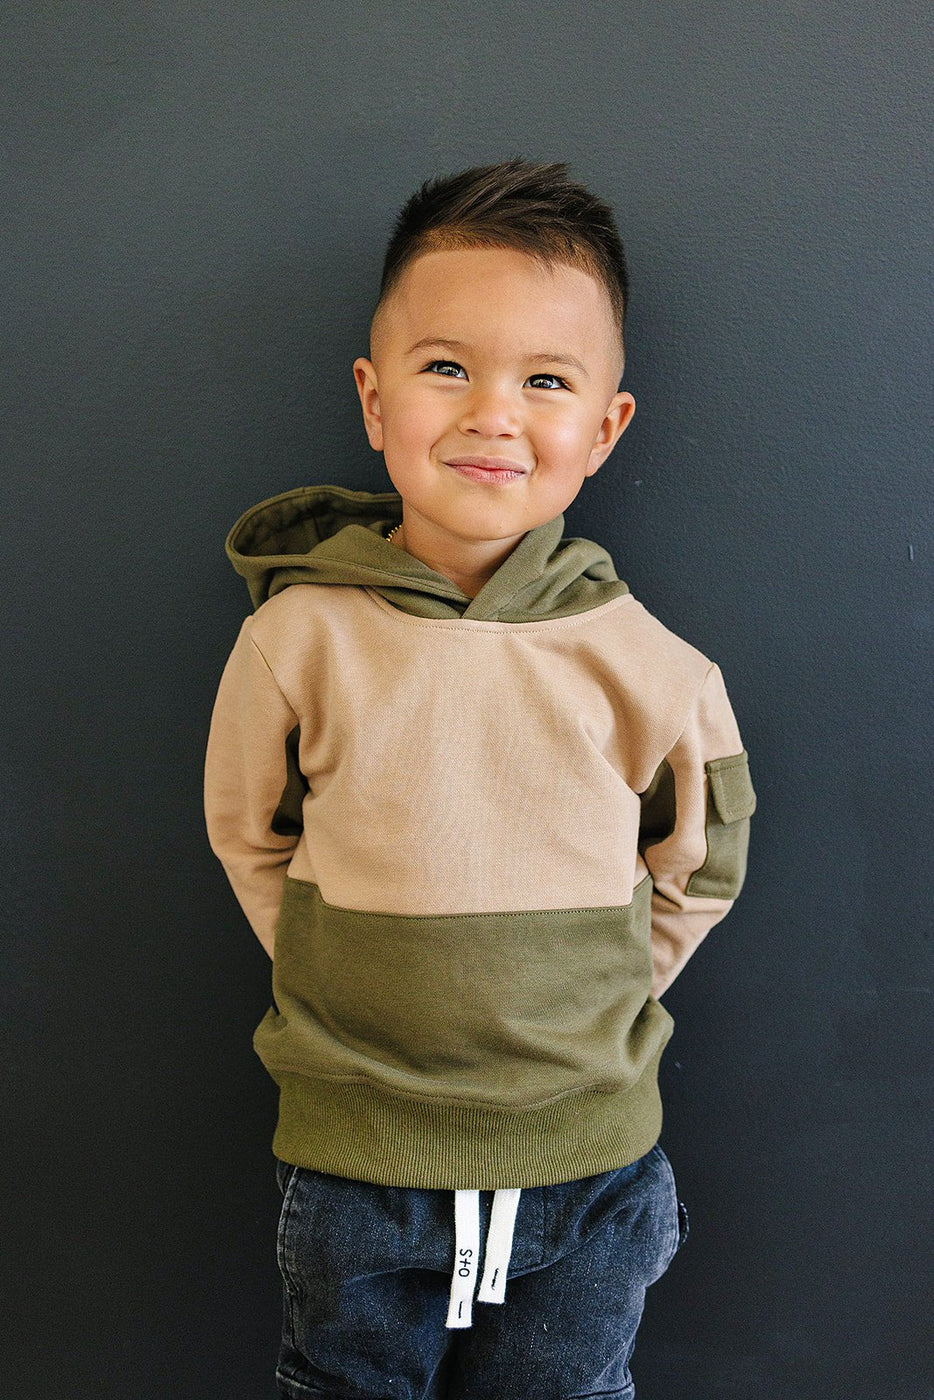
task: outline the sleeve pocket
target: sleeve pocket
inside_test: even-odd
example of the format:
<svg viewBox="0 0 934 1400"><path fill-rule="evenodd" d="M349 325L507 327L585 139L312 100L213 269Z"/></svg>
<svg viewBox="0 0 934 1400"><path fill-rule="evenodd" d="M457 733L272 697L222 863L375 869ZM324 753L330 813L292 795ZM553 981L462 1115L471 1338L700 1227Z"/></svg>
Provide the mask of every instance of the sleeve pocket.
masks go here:
<svg viewBox="0 0 934 1400"><path fill-rule="evenodd" d="M708 789L705 826L707 853L704 863L689 879L685 891L689 895L733 900L738 896L745 878L749 836L749 820L756 807L756 796L750 777L747 752L743 749L739 754L707 761L704 766L708 781Z"/></svg>

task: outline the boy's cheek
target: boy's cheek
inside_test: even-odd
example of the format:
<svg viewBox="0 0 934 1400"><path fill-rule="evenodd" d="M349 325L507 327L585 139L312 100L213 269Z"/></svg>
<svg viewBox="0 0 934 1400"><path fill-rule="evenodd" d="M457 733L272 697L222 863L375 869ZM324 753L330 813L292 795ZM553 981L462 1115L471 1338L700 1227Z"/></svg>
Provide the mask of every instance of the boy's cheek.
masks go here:
<svg viewBox="0 0 934 1400"><path fill-rule="evenodd" d="M441 440L450 429L446 429L443 421L439 420L438 415L429 413L422 405L417 403L396 409L383 419L386 442L410 455L417 452L423 454Z"/></svg>

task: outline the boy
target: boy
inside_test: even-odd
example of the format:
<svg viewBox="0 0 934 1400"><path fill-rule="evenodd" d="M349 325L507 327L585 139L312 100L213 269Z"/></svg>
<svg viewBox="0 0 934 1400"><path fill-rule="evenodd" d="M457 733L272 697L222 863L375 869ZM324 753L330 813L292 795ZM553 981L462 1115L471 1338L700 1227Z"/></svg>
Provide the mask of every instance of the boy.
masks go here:
<svg viewBox="0 0 934 1400"><path fill-rule="evenodd" d="M260 502L236 522L225 545L253 600L219 684L205 759L205 809L210 842L272 964L273 1003L255 1031L254 1047L280 1090L273 1149L283 1200L278 1239L285 1317L277 1380L282 1396L532 1399L635 1395L628 1366L647 1287L666 1271L688 1228L663 1149L657 1068L674 1023L658 1000L742 888L754 797L746 756L718 667L641 607L599 544L563 536L563 512L610 454L634 413L633 395L620 391L627 284L624 254L610 208L567 177L567 166L513 160L425 183L401 211L388 248L368 358L353 363L367 436L384 458L393 493L304 486Z"/></svg>

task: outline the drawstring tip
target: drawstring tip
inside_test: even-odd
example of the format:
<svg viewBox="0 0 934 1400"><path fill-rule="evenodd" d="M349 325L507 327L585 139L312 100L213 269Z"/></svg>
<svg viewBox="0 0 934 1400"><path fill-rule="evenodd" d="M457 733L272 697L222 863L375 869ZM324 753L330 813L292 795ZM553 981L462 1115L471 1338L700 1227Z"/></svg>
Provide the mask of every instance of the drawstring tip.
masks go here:
<svg viewBox="0 0 934 1400"><path fill-rule="evenodd" d="M498 1277L503 1271L497 1269L489 1283L484 1279L476 1296L478 1302L500 1304L505 1303L505 1276L499 1284Z"/></svg>
<svg viewBox="0 0 934 1400"><path fill-rule="evenodd" d="M472 1324L471 1307L462 1299L456 1306L452 1304L449 1310L445 1325L447 1329L470 1328Z"/></svg>

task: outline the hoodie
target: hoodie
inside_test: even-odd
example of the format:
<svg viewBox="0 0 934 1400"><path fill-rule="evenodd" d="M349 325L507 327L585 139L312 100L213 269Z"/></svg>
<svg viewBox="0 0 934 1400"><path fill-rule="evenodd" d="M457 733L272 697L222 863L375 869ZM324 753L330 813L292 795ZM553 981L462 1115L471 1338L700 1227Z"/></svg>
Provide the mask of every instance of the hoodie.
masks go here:
<svg viewBox="0 0 934 1400"><path fill-rule="evenodd" d="M457 1249L469 1248L476 1268L476 1191L496 1191L479 1300L501 1302L520 1190L617 1169L648 1152L661 1132L658 1066L674 1022L659 1000L710 929L729 911L744 881L754 793L746 754L718 666L651 615L617 576L610 554L591 540L563 537L563 516L528 531L474 598L384 537L403 517L400 495L314 485L280 493L246 510L227 535L226 550L252 601L219 682L205 755L204 800L208 837L250 925L272 960L272 1002L254 1033L254 1048L280 1091L273 1152L296 1165L370 1182L454 1191ZM454 1268L448 1326L469 1326L474 1277Z"/></svg>

